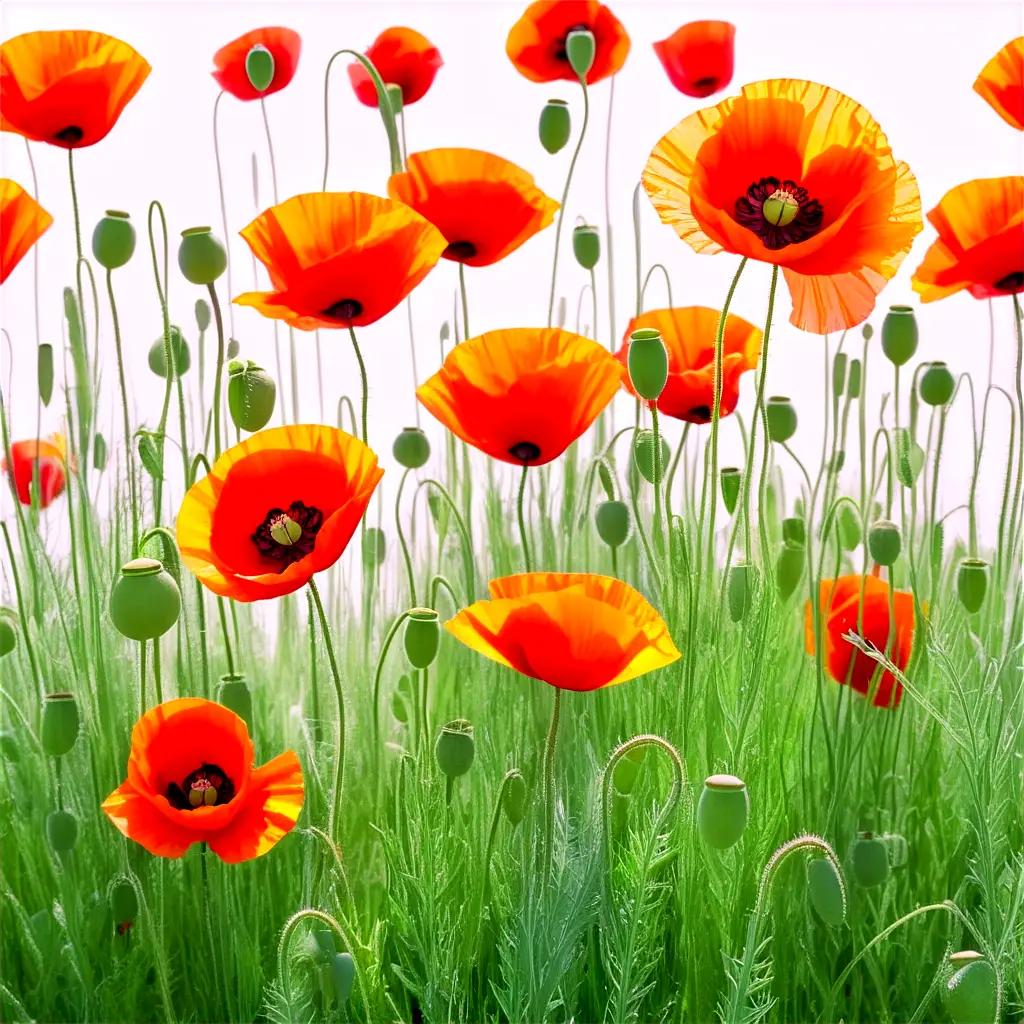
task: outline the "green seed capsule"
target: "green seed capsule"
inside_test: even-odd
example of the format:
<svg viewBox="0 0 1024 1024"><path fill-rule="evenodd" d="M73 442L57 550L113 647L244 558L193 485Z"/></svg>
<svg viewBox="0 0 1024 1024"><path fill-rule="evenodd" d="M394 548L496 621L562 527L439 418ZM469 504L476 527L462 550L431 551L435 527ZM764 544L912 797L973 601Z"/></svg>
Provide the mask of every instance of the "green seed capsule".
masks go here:
<svg viewBox="0 0 1024 1024"><path fill-rule="evenodd" d="M435 660L438 652L440 637L439 617L437 611L429 608L420 607L409 610L404 637L404 645L407 658L413 667L419 669L428 668Z"/></svg>
<svg viewBox="0 0 1024 1024"><path fill-rule="evenodd" d="M838 535L841 547L846 551L852 551L861 543L861 523L856 513L848 504L843 504L840 508L838 515Z"/></svg>
<svg viewBox="0 0 1024 1024"><path fill-rule="evenodd" d="M58 692L45 695L41 735L41 743L43 752L51 756L61 756L69 752L75 744L79 732L80 718L75 695L69 692Z"/></svg>
<svg viewBox="0 0 1024 1024"><path fill-rule="evenodd" d="M945 362L937 361L931 363L922 375L919 384L919 392L923 402L933 407L942 406L948 403L951 399L955 390L955 379L949 370Z"/></svg>
<svg viewBox="0 0 1024 1024"><path fill-rule="evenodd" d="M139 558L126 563L112 589L109 609L112 622L122 635L134 640L143 641L155 639L168 631L178 621L181 605L180 592L174 579L157 559Z"/></svg>
<svg viewBox="0 0 1024 1024"><path fill-rule="evenodd" d="M813 908L823 922L831 927L840 927L845 920L847 904L845 886L829 857L819 857L808 860L806 869L809 900Z"/></svg>
<svg viewBox="0 0 1024 1024"><path fill-rule="evenodd" d="M428 460L430 456L430 444L424 432L419 427L406 427L400 432L393 445L393 454L397 462L405 468L414 469L422 467Z"/></svg>
<svg viewBox="0 0 1024 1024"><path fill-rule="evenodd" d="M275 61L272 53L263 44L256 44L248 52L245 59L245 69L247 78L254 89L258 92L263 93L269 88L273 81L275 70Z"/></svg>
<svg viewBox="0 0 1024 1024"><path fill-rule="evenodd" d="M992 966L978 951L966 950L952 954L949 959L951 967L955 968L944 989L944 1004L955 1024L991 1024L996 1015L997 989L997 976Z"/></svg>
<svg viewBox="0 0 1024 1024"><path fill-rule="evenodd" d="M881 838L870 832L860 832L851 849L851 861L853 874L858 884L864 887L873 887L884 883L888 876L890 868L888 854L884 843Z"/></svg>
<svg viewBox="0 0 1024 1024"><path fill-rule="evenodd" d="M958 571L957 584L957 592L962 605L970 614L974 614L980 610L984 602L987 590L988 576L988 563L983 560L974 558L967 558L962 560Z"/></svg>
<svg viewBox="0 0 1024 1024"><path fill-rule="evenodd" d="M642 763L645 757L646 750L642 745L631 749L616 762L612 779L614 787L619 794L626 795L630 794L634 789Z"/></svg>
<svg viewBox="0 0 1024 1024"><path fill-rule="evenodd" d="M653 430L641 429L636 434L633 449L633 456L636 467L643 478L653 484L655 477L655 443ZM665 470L670 458L670 448L664 437L659 435L661 457L658 469L659 480L664 482Z"/></svg>
<svg viewBox="0 0 1024 1024"><path fill-rule="evenodd" d="M74 846L77 840L78 828L77 821L73 814L65 810L54 810L49 813L46 820L46 832L48 841L51 848L55 853L61 854L69 852Z"/></svg>
<svg viewBox="0 0 1024 1024"><path fill-rule="evenodd" d="M805 564L805 549L784 542L775 566L775 581L780 600L785 601L793 594L801 580Z"/></svg>
<svg viewBox="0 0 1024 1024"><path fill-rule="evenodd" d="M178 326L171 325L169 329L169 338L172 358L174 363L174 375L172 379L177 379L189 370L191 364L190 349ZM168 375L167 354L167 346L162 335L154 341L148 353L148 363L152 372L162 378L166 379Z"/></svg>
<svg viewBox="0 0 1024 1024"><path fill-rule="evenodd" d="M217 693L217 702L226 707L245 721L248 730L251 736L253 729L253 716L252 695L244 675L238 674L226 674L221 677Z"/></svg>
<svg viewBox="0 0 1024 1024"><path fill-rule="evenodd" d="M263 428L272 417L276 403L276 383L268 372L251 360L231 360L228 365L227 397L230 415L237 429L253 433Z"/></svg>
<svg viewBox="0 0 1024 1024"><path fill-rule="evenodd" d="M468 772L474 760L475 746L472 723L464 719L457 719L447 723L442 729L435 744L435 756L438 766L444 775L450 779L454 779Z"/></svg>
<svg viewBox="0 0 1024 1024"><path fill-rule="evenodd" d="M911 306L891 306L884 319L882 329L882 346L884 354L896 366L902 366L910 360L916 351L918 343L918 329L914 312Z"/></svg>
<svg viewBox="0 0 1024 1024"><path fill-rule="evenodd" d="M888 520L878 520L871 526L868 536L868 546L871 557L878 564L884 566L892 566L900 555L901 547L901 537L899 529L896 524Z"/></svg>
<svg viewBox="0 0 1024 1024"><path fill-rule="evenodd" d="M92 238L92 248L95 259L104 268L110 270L116 269L126 264L131 258L135 250L136 234L127 212L116 210L108 210L105 215L96 225Z"/></svg>
<svg viewBox="0 0 1024 1024"><path fill-rule="evenodd" d="M600 503L597 507L595 515L595 524L599 535L604 543L612 548L616 548L623 544L628 537L630 526L630 516L628 507L624 502L613 500Z"/></svg>
<svg viewBox="0 0 1024 1024"><path fill-rule="evenodd" d="M222 244L213 236L211 228L205 226L187 229L182 232L182 239L178 252L178 263L182 273L189 282L199 285L208 285L217 280L225 271L227 264L227 254Z"/></svg>
<svg viewBox="0 0 1024 1024"><path fill-rule="evenodd" d="M707 844L715 849L724 850L734 845L741 837L746 827L749 811L749 799L744 782L736 776L724 774L715 774L706 779L697 807L697 825L699 833Z"/></svg>
<svg viewBox="0 0 1024 1024"><path fill-rule="evenodd" d="M0 614L0 657L5 656L15 650L17 643L17 633L15 621L7 615Z"/></svg>
<svg viewBox="0 0 1024 1024"><path fill-rule="evenodd" d="M572 239L574 254L578 264L585 270L592 270L600 260L600 237L598 228L592 225L579 225L574 228Z"/></svg>
<svg viewBox="0 0 1024 1024"><path fill-rule="evenodd" d="M347 952L333 954L330 964L331 977L334 995L339 1005L343 1005L347 1002L353 987L356 971L355 963L351 954Z"/></svg>
<svg viewBox="0 0 1024 1024"><path fill-rule="evenodd" d="M382 529L375 527L367 527L363 535L362 550L364 564L370 568L375 568L383 563L386 557L386 537Z"/></svg>
<svg viewBox="0 0 1024 1024"><path fill-rule="evenodd" d="M735 467L723 467L720 472L720 482L723 501L729 513L733 513L737 505L742 476L741 471Z"/></svg>
<svg viewBox="0 0 1024 1024"><path fill-rule="evenodd" d="M783 443L787 441L795 434L797 427L797 414L789 398L784 396L773 396L768 399L765 407L769 438L776 443Z"/></svg>
<svg viewBox="0 0 1024 1024"><path fill-rule="evenodd" d="M796 547L804 547L806 543L806 527L803 518L799 517L789 517L782 520L782 534L784 542Z"/></svg>
<svg viewBox="0 0 1024 1024"><path fill-rule="evenodd" d="M653 328L642 328L631 333L627 358L629 377L634 390L641 398L651 401L657 400L664 390L668 376L668 353L660 332Z"/></svg>
<svg viewBox="0 0 1024 1024"><path fill-rule="evenodd" d="M567 103L560 99L549 99L541 112L538 128L538 134L542 145L549 154L554 154L560 151L568 142L571 132L571 117Z"/></svg>
<svg viewBox="0 0 1024 1024"><path fill-rule="evenodd" d="M566 56L571 67L581 80L585 79L593 64L596 52L596 42L594 34L587 28L570 30L565 40L565 48Z"/></svg>
<svg viewBox="0 0 1024 1024"><path fill-rule="evenodd" d="M134 887L127 879L121 878L114 882L110 889L109 900L112 913L115 924L121 925L135 921L138 915L138 898Z"/></svg>
<svg viewBox="0 0 1024 1024"><path fill-rule="evenodd" d="M742 621L748 613L752 604L754 591L758 581L758 575L756 567L748 563L742 562L732 566L729 571L727 589L728 602L730 617L735 624Z"/></svg>

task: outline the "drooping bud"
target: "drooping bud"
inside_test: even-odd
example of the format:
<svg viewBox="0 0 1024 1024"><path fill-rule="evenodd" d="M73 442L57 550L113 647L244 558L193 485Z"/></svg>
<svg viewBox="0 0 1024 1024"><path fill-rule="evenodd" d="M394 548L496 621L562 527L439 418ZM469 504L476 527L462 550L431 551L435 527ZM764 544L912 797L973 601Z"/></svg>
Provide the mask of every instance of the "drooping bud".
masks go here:
<svg viewBox="0 0 1024 1024"><path fill-rule="evenodd" d="M589 225L577 225L573 232L573 251L578 264L585 270L591 270L596 266L600 258L600 237L597 226Z"/></svg>
<svg viewBox="0 0 1024 1024"><path fill-rule="evenodd" d="M406 655L411 665L418 669L428 668L435 660L438 652L440 637L439 617L437 611L431 608L419 607L409 610L404 637L404 644Z"/></svg>
<svg viewBox="0 0 1024 1024"><path fill-rule="evenodd" d="M447 778L454 779L468 772L474 760L475 746L472 724L464 719L457 719L447 723L442 729L435 744L435 757L439 768Z"/></svg>
<svg viewBox="0 0 1024 1024"><path fill-rule="evenodd" d="M54 810L49 813L46 819L46 832L48 841L51 848L55 853L61 854L69 852L74 846L77 840L78 826L75 816L66 810Z"/></svg>
<svg viewBox="0 0 1024 1024"><path fill-rule="evenodd" d="M635 391L640 397L649 401L656 401L664 390L668 376L668 353L660 332L654 328L642 328L631 332L627 359L630 381Z"/></svg>
<svg viewBox="0 0 1024 1024"><path fill-rule="evenodd" d="M197 285L208 285L217 280L225 271L227 264L227 254L222 244L213 235L210 226L189 228L182 232L182 239L178 252L179 268L188 281Z"/></svg>
<svg viewBox="0 0 1024 1024"><path fill-rule="evenodd" d="M567 103L560 99L549 99L542 110L539 121L538 132L541 143L548 153L554 154L560 151L568 142L571 132L571 117Z"/></svg>
<svg viewBox="0 0 1024 1024"><path fill-rule="evenodd" d="M884 842L871 831L859 832L851 848L851 863L854 877L860 886L873 887L882 884L888 877L890 868L888 854Z"/></svg>
<svg viewBox="0 0 1024 1024"><path fill-rule="evenodd" d="M172 379L176 380L187 372L191 364L190 349L179 327L170 325L168 335L175 372ZM161 334L151 345L148 355L148 364L152 372L162 378L166 379L169 372L167 362L167 347L164 338Z"/></svg>
<svg viewBox="0 0 1024 1024"><path fill-rule="evenodd" d="M138 915L139 904L135 888L127 879L122 877L114 881L109 892L109 901L113 918L115 924L121 926L135 921Z"/></svg>
<svg viewBox="0 0 1024 1024"><path fill-rule="evenodd" d="M174 579L158 560L150 558L138 558L125 563L111 593L109 611L114 625L122 635L137 641L153 640L167 632L178 621L181 605L180 592Z"/></svg>
<svg viewBox="0 0 1024 1024"><path fill-rule="evenodd" d="M733 513L737 504L742 476L741 471L735 467L723 467L720 472L720 482L723 501L729 513Z"/></svg>
<svg viewBox="0 0 1024 1024"><path fill-rule="evenodd" d="M896 524L888 520L878 520L871 526L868 536L868 546L871 557L877 564L888 567L895 563L901 552L901 537L899 529Z"/></svg>
<svg viewBox="0 0 1024 1024"><path fill-rule="evenodd" d="M135 250L136 234L127 212L116 210L108 210L105 215L96 225L92 239L92 248L95 259L104 268L110 270L116 269L126 264L131 258Z"/></svg>
<svg viewBox="0 0 1024 1024"><path fill-rule="evenodd" d="M45 695L40 741L44 753L51 756L61 756L69 752L75 744L79 732L80 718L76 698L71 692L57 692Z"/></svg>
<svg viewBox="0 0 1024 1024"><path fill-rule="evenodd" d="M655 479L655 439L653 431L645 428L637 431L633 448L633 456L636 467L643 478L652 484ZM664 437L659 435L660 462L658 466L658 479L663 482L670 455L669 445Z"/></svg>
<svg viewBox="0 0 1024 1024"><path fill-rule="evenodd" d="M911 306L897 305L891 307L884 319L882 329L882 346L884 354L896 366L902 366L912 358L918 346L918 329L914 312Z"/></svg>
<svg viewBox="0 0 1024 1024"><path fill-rule="evenodd" d="M955 380L944 361L936 361L931 363L920 378L919 391L922 401L926 404L934 407L946 405L951 399L955 390Z"/></svg>
<svg viewBox="0 0 1024 1024"><path fill-rule="evenodd" d="M263 428L272 417L276 403L276 384L272 376L264 369L251 360L243 361L234 359L229 362L227 369L228 375L227 390L228 406L232 421L239 430L254 432Z"/></svg>
<svg viewBox="0 0 1024 1024"><path fill-rule="evenodd" d="M806 869L809 900L813 908L823 922L831 927L840 927L845 920L847 904L845 887L841 878L831 860L826 857L817 857L808 860Z"/></svg>
<svg viewBox="0 0 1024 1024"><path fill-rule="evenodd" d="M514 827L521 823L525 815L527 792L525 780L521 773L516 768L510 775L504 786L502 797L502 808L510 824Z"/></svg>
<svg viewBox="0 0 1024 1024"><path fill-rule="evenodd" d="M949 963L954 972L947 982L943 995L946 1009L955 1024L988 1024L995 1020L998 984L995 970L979 951L965 950L950 954Z"/></svg>
<svg viewBox="0 0 1024 1024"><path fill-rule="evenodd" d="M630 525L630 515L628 507L625 503L617 500L603 501L597 506L595 517L595 524L599 535L604 543L612 548L616 548L623 544L628 536Z"/></svg>
<svg viewBox="0 0 1024 1024"><path fill-rule="evenodd" d="M737 623L744 619L749 611L752 604L754 590L758 580L758 573L756 567L746 562L739 562L729 569L727 588L728 603L731 621Z"/></svg>
<svg viewBox="0 0 1024 1024"><path fill-rule="evenodd" d="M699 832L706 843L716 849L723 850L733 846L741 837L746 827L749 811L749 798L744 782L736 776L725 774L715 774L706 779L697 807L697 824Z"/></svg>
<svg viewBox="0 0 1024 1024"><path fill-rule="evenodd" d="M253 729L253 718L252 695L244 675L236 673L222 675L220 681L217 693L217 702L226 707L245 721L248 730L251 736Z"/></svg>
<svg viewBox="0 0 1024 1024"><path fill-rule="evenodd" d="M962 560L958 571L957 584L957 591L961 603L968 613L973 614L979 611L984 602L987 590L988 576L988 563L983 560L975 558L967 558Z"/></svg>
<svg viewBox="0 0 1024 1024"><path fill-rule="evenodd" d="M330 972L333 992L338 1005L342 1006L347 1002L353 987L356 971L355 961L349 952L340 952L332 955L330 962Z"/></svg>
<svg viewBox="0 0 1024 1024"><path fill-rule="evenodd" d="M578 77L584 81L593 64L596 53L596 41L592 32L587 28L571 30L568 34L565 41L566 56L571 67Z"/></svg>
<svg viewBox="0 0 1024 1024"><path fill-rule="evenodd" d="M416 469L421 467L428 461L430 454L430 444L424 432L418 427L406 427L398 435L393 445L393 454L397 462L406 469Z"/></svg>
<svg viewBox="0 0 1024 1024"><path fill-rule="evenodd" d="M797 414L789 398L784 396L773 396L768 399L765 409L767 420L768 434L771 440L777 443L783 443L787 441L795 434L797 427Z"/></svg>
<svg viewBox="0 0 1024 1024"><path fill-rule="evenodd" d="M250 84L258 93L264 93L269 88L273 81L275 70L275 59L269 49L261 44L256 44L248 52L245 59L245 72Z"/></svg>

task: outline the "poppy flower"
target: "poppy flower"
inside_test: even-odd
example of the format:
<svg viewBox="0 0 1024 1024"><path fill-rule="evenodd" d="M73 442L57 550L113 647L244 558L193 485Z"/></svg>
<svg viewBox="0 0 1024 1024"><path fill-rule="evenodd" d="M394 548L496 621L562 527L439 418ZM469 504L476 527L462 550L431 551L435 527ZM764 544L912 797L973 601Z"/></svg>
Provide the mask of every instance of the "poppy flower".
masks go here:
<svg viewBox="0 0 1024 1024"><path fill-rule="evenodd" d="M675 662L681 657L661 616L638 591L620 580L596 574L534 572L495 579L489 583L490 598L472 603L444 625L465 646L522 674L563 690L588 691L622 683Z"/></svg>
<svg viewBox="0 0 1024 1024"><path fill-rule="evenodd" d="M471 266L486 266L497 262L515 250L552 222L560 204L536 187L532 176L516 165L493 154L471 149L447 148L411 154L407 162L407 170L391 176L388 186L389 195L411 207L437 227L448 242L442 257Z"/></svg>
<svg viewBox="0 0 1024 1024"><path fill-rule="evenodd" d="M416 390L418 399L435 417L458 437L494 458L519 466L539 466L555 459L592 424L619 389L624 368L603 347L590 339L556 328L521 328L490 332L462 342L450 351L441 370Z"/></svg>
<svg viewBox="0 0 1024 1024"><path fill-rule="evenodd" d="M295 752L287 751L260 767L254 767L254 749L244 720L223 705L200 698L182 698L165 702L145 712L133 727L126 779L100 806L118 830L156 856L180 858L194 842L204 842L226 863L239 863L265 854L295 826L304 802L303 772Z"/></svg>
<svg viewBox="0 0 1024 1024"><path fill-rule="evenodd" d="M845 575L836 580L821 580L819 596L825 667L830 676L841 685L850 684L857 693L868 695L878 664L842 637L852 630L880 651L886 652L890 631L889 586L876 576ZM896 591L893 595L895 625L889 658L902 672L910 660L914 628L914 598L910 592ZM896 708L902 699L903 686L886 670L876 685L873 702L877 707ZM813 613L809 600L805 606L805 646L808 654L815 654ZM863 587L863 608L860 602Z"/></svg>
<svg viewBox="0 0 1024 1024"><path fill-rule="evenodd" d="M342 328L371 324L385 315L403 300L435 265L447 245L441 233L425 219L403 203L359 192L333 193L319 192L296 196L268 209L240 232L257 259L267 268L274 291L248 292L233 299L236 304L254 307L266 317L282 320L299 329Z"/></svg>
<svg viewBox="0 0 1024 1024"><path fill-rule="evenodd" d="M10 464L6 458L0 461L0 469L7 473L20 503L27 506L31 505L31 486L38 459L38 499L40 508L46 508L64 492L66 481L66 450L64 438L60 435L52 435L49 440L26 440L13 442L10 446Z"/></svg>
<svg viewBox="0 0 1024 1024"><path fill-rule="evenodd" d="M301 38L294 30L280 27L266 27L253 30L227 44L216 52L213 59L216 70L211 73L222 89L241 100L248 101L259 99L285 88L293 80L301 50ZM269 85L263 90L257 89L250 79L247 69L247 59L251 51L258 47L268 51L273 61L273 73Z"/></svg>
<svg viewBox="0 0 1024 1024"><path fill-rule="evenodd" d="M924 302L937 300L965 289L978 300L1024 292L1024 175L968 181L950 190L927 216L938 235L914 275L913 286Z"/></svg>
<svg viewBox="0 0 1024 1024"><path fill-rule="evenodd" d="M566 50L566 38L571 31L586 29L593 34L595 42L594 61L586 77L587 84L591 85L619 72L630 51L630 39L624 27L608 7L594 0L535 0L510 30L506 46L507 55L519 72L532 82L579 81L569 62Z"/></svg>
<svg viewBox="0 0 1024 1024"><path fill-rule="evenodd" d="M383 473L373 452L355 437L325 425L295 425L259 431L218 457L208 474L187 491L177 518L177 539L183 562L206 587L218 594L245 602L276 597L296 591L339 559L363 516L371 496Z"/></svg>
<svg viewBox="0 0 1024 1024"><path fill-rule="evenodd" d="M986 100L1004 121L1019 130L1024 130L1024 35L1013 40L1000 50L983 68L974 84L974 90Z"/></svg>
<svg viewBox="0 0 1024 1024"><path fill-rule="evenodd" d="M128 102L135 96L149 74L150 66L130 45L103 33L87 31L38 31L15 36L0 45L0 130L15 132L30 140L41 141L67 149L82 148L100 142L112 129Z"/></svg>
<svg viewBox="0 0 1024 1024"><path fill-rule="evenodd" d="M781 267L793 300L792 323L806 331L825 333L854 326L871 314L878 293L897 270L922 225L917 183L906 164L895 161L885 136L869 113L849 97L822 85L797 80L769 80L743 86L742 93L687 117L658 142L643 173L643 183L658 214L698 253L730 252Z"/></svg>
<svg viewBox="0 0 1024 1024"><path fill-rule="evenodd" d="M653 47L671 82L679 91L688 96L702 98L724 89L733 78L735 26L727 21L706 20L686 23L665 39L654 43Z"/></svg>
<svg viewBox="0 0 1024 1024"><path fill-rule="evenodd" d="M657 402L658 411L674 418L697 424L710 422L714 397L714 352L720 312L706 307L683 307L647 311L632 319L627 328L623 346L616 356L624 366L628 365L629 338L633 331L643 328L654 328L660 332L668 353L668 380ZM738 402L740 375L757 368L763 332L738 316L729 314L724 330L720 417L731 414ZM635 397L627 372L623 384Z"/></svg>
<svg viewBox="0 0 1024 1024"><path fill-rule="evenodd" d="M4 282L22 259L52 223L52 216L13 180L0 177L0 283Z"/></svg>
<svg viewBox="0 0 1024 1024"><path fill-rule="evenodd" d="M407 27L392 27L381 32L367 51L366 56L374 66L385 84L396 85L401 88L403 107L418 101L426 94L443 62L439 50L421 33ZM348 74L357 97L364 105L378 107L376 88L369 74L361 64L357 62L348 66Z"/></svg>

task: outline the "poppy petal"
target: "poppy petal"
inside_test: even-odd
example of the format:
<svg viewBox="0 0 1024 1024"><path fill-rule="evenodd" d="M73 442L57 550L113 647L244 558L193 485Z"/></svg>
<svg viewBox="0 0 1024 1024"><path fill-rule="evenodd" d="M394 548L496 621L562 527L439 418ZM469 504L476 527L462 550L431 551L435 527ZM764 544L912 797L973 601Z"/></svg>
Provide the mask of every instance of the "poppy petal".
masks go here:
<svg viewBox="0 0 1024 1024"><path fill-rule="evenodd" d="M974 84L974 90L983 97L1004 121L1019 130L1024 130L1024 35L1014 39L994 55L979 74Z"/></svg>
<svg viewBox="0 0 1024 1024"><path fill-rule="evenodd" d="M0 283L4 282L22 259L52 223L53 217L15 182L5 178L0 178Z"/></svg>
<svg viewBox="0 0 1024 1024"><path fill-rule="evenodd" d="M287 86L293 79L301 51L301 37L293 30L281 27L266 27L253 30L227 44L216 52L213 59L215 70L211 73L222 89L244 102L259 99L279 91ZM273 74L269 84L264 90L257 90L250 81L247 69L248 54L256 47L262 47L269 52L273 60Z"/></svg>
<svg viewBox="0 0 1024 1024"><path fill-rule="evenodd" d="M443 62L439 50L421 33L407 27L392 27L382 31L365 54L386 85L397 85L401 89L403 107L419 101L426 94ZM357 62L348 66L348 74L357 98L366 106L377 107L378 99L375 85L363 65Z"/></svg>
<svg viewBox="0 0 1024 1024"><path fill-rule="evenodd" d="M101 805L101 809L120 832L128 838L140 844L151 854L171 858L181 857L194 842L200 839L197 835L170 822L147 797L137 792L130 782L125 782L109 795Z"/></svg>
<svg viewBox="0 0 1024 1024"><path fill-rule="evenodd" d="M728 87L733 75L735 26L725 21L706 20L686 23L665 39L654 43L653 47L672 84L685 95L702 98Z"/></svg>

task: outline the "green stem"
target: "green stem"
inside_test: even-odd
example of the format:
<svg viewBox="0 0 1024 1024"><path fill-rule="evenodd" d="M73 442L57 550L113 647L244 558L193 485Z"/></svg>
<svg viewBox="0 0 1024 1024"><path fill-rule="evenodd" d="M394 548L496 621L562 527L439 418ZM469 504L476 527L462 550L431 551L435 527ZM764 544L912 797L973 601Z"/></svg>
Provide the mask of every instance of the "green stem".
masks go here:
<svg viewBox="0 0 1024 1024"><path fill-rule="evenodd" d="M528 531L524 511L524 503L528 471L529 467L524 465L521 476L517 499L517 515L523 553L523 560L526 573L532 571L532 564Z"/></svg>
<svg viewBox="0 0 1024 1024"><path fill-rule="evenodd" d="M214 283L212 282L207 285L215 320L217 335L217 356L215 372L213 402L213 411L214 458L218 458L222 450L221 439L221 392L225 351L225 340L223 318Z"/></svg>
<svg viewBox="0 0 1024 1024"><path fill-rule="evenodd" d="M542 853L542 880L546 885L550 880L554 828L556 793L554 771L554 764L561 708L562 690L556 687L550 722L543 754L542 773L544 788L544 843Z"/></svg>
<svg viewBox="0 0 1024 1024"><path fill-rule="evenodd" d="M460 261L458 264L458 276L463 318L464 336L467 340L470 336L468 313L468 304L465 274L465 265Z"/></svg>
<svg viewBox="0 0 1024 1024"><path fill-rule="evenodd" d="M350 326L349 332L359 371L361 383L361 426L363 443L368 445L368 382L366 370L354 329Z"/></svg>

